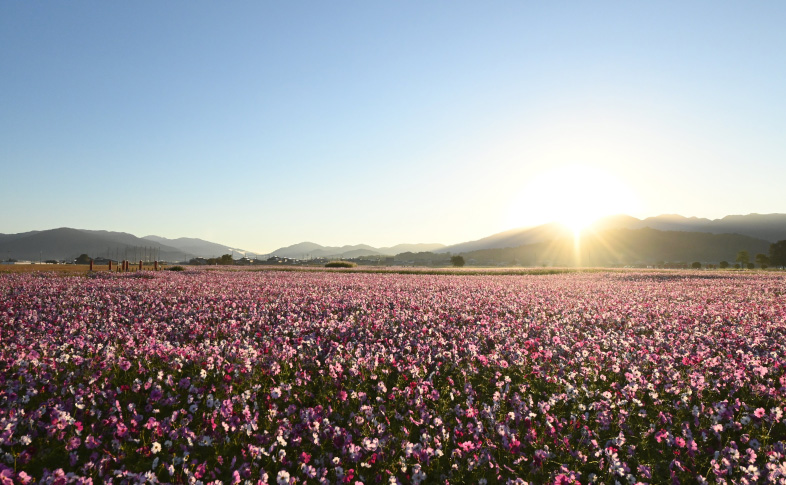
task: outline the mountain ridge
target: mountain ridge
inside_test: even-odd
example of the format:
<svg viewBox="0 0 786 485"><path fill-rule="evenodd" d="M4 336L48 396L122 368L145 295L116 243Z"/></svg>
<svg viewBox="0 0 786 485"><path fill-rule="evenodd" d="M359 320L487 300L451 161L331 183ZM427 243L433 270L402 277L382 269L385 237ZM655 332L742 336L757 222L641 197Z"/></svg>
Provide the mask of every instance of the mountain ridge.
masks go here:
<svg viewBox="0 0 786 485"><path fill-rule="evenodd" d="M188 256L193 257L218 257L224 254L228 254L235 252L245 255L249 252L244 250L213 242L197 238L183 237L173 239L152 235L142 237L143 239L166 245L174 248L180 251L187 260Z"/></svg>
<svg viewBox="0 0 786 485"><path fill-rule="evenodd" d="M289 246L280 248L270 253L271 256L285 257L298 259L321 258L351 258L365 256L394 256L397 254L410 251L413 252L424 252L433 251L444 247L444 244L434 243L430 243L400 244L389 247L377 248L366 244L362 244L338 246L324 246L311 242L303 242Z"/></svg>
<svg viewBox="0 0 786 485"><path fill-rule="evenodd" d="M772 242L786 239L786 214L777 213L769 214L752 213L747 215L728 215L718 219L712 219L682 216L677 214L666 214L641 219L622 214L607 216L598 220L587 229L591 231L603 229L621 228L634 229L649 228L664 231L691 232L703 232L717 234L738 234ZM541 242L570 234L570 229L553 222L537 226L512 229L493 234L477 240L447 246L438 252L460 253L483 249L511 248Z"/></svg>
<svg viewBox="0 0 786 485"><path fill-rule="evenodd" d="M196 238L182 237L173 239L152 235L141 238L126 232L61 228L30 231L24 233L0 234L0 259L45 260L71 260L84 252L93 257L107 257L118 259L156 258L169 261L179 261L196 257L209 258L231 253L250 256L256 254L241 249ZM277 249L267 255L299 259L328 258L353 258L365 256L394 256L398 254L431 252L459 254L545 244L572 236L572 232L560 224L550 223L538 226L512 229L474 240L447 246L437 243L402 244L378 248L365 244L325 246L308 241ZM767 244L786 239L786 214L777 213L765 214L754 213L745 215L728 215L718 219L711 219L668 214L640 219L624 214L603 217L585 231L586 235L608 231L651 229L655 231L681 233L701 233L744 237L737 242L761 249ZM645 233L614 233L631 240L645 234L669 244L678 240L707 241L698 237L672 234Z"/></svg>

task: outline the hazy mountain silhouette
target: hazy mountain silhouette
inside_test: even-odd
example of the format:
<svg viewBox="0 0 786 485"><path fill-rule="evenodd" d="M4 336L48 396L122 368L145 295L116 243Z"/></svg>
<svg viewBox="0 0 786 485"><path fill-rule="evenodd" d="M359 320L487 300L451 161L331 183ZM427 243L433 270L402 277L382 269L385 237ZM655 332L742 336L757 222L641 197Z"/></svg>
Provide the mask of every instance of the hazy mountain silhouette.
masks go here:
<svg viewBox="0 0 786 485"><path fill-rule="evenodd" d="M613 264L665 261L733 261L739 250L748 250L752 259L758 253L767 253L770 243L786 239L786 214L750 214L728 216L714 220L676 215L662 215L641 220L627 215L610 216L597 221L583 236L583 248L596 264ZM178 261L194 257L215 257L235 251L236 255L249 253L236 248L195 238L170 239L157 236L136 237L130 233L59 228L15 234L0 234L0 259L37 260L72 260L84 252L93 257L107 257L132 260L156 258L167 261ZM448 246L440 244L400 244L395 246L379 248L363 244L334 247L305 242L278 249L271 255L293 258L349 258L372 255L394 256L401 253L447 252L466 255L470 258L495 264L518 261L522 264L542 264L547 255L549 262L569 261L573 250L573 233L561 225L551 223L535 227L513 229L476 240Z"/></svg>
<svg viewBox="0 0 786 485"><path fill-rule="evenodd" d="M434 243L418 243L416 244L400 244L390 247L384 247L377 250L383 254L390 255L399 254L405 252L434 252L446 246L444 244Z"/></svg>
<svg viewBox="0 0 786 485"><path fill-rule="evenodd" d="M511 248L487 248L467 252L463 255L470 263L491 265L560 266L582 265L587 266L651 265L663 262L681 262L689 264L695 261L714 264L724 260L733 264L738 252L742 250L748 251L751 263L757 253L767 254L771 242L739 234L715 234L703 232L665 231L650 228L628 229L623 227L584 232L577 245L572 235Z"/></svg>
<svg viewBox="0 0 786 485"><path fill-rule="evenodd" d="M718 219L713 220L704 218L688 217L671 214L652 217L641 220L627 216L614 216L600 221L607 228L615 227L632 229L647 227L660 230L671 231L703 232L719 234L739 234L774 242L786 239L786 214L754 214L744 215L731 215Z"/></svg>
<svg viewBox="0 0 786 485"><path fill-rule="evenodd" d="M108 257L114 259L127 259L132 260L157 258L163 260L172 260L183 253L174 248L137 237L127 233L104 231L95 231L66 228L6 235L0 236L0 259L12 258L19 260L72 260L84 253L92 257Z"/></svg>
<svg viewBox="0 0 786 485"><path fill-rule="evenodd" d="M551 223L529 228L514 229L492 235L478 240L447 246L435 251L441 253L447 252L456 253L463 253L483 249L514 247L548 241L569 235L570 231L560 224L554 223Z"/></svg>
<svg viewBox="0 0 786 485"><path fill-rule="evenodd" d="M445 246L442 244L432 244L428 243L414 244L401 244L390 247L376 248L366 244L348 245L337 247L324 246L311 242L303 242L291 246L280 248L270 254L274 256L299 259L314 258L351 258L363 256L381 255L392 256L408 251L417 252L434 251Z"/></svg>
<svg viewBox="0 0 786 485"><path fill-rule="evenodd" d="M186 258L201 257L205 258L216 257L226 254L230 254L234 251L245 255L246 251L220 244L196 238L191 238L183 237L175 239L170 239L154 235L150 235L143 238L143 239L174 248L181 252L179 259Z"/></svg>
<svg viewBox="0 0 786 485"><path fill-rule="evenodd" d="M732 215L716 220L676 215L662 215L641 220L628 215L618 215L602 218L591 226L591 230L626 229L635 229L648 228L664 231L699 232L717 234L738 234L772 242L786 239L786 214L750 214L748 215ZM495 234L478 240L448 246L435 252L461 253L484 249L515 247L549 241L563 237L573 236L571 231L556 222L539 226L514 229Z"/></svg>

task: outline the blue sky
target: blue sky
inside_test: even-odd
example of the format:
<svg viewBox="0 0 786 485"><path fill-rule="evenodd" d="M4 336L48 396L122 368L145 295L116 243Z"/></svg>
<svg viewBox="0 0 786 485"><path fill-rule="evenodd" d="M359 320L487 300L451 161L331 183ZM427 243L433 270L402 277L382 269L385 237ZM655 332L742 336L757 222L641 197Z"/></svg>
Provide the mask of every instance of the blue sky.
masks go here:
<svg viewBox="0 0 786 485"><path fill-rule="evenodd" d="M364 243L381 246L405 242L455 243L564 216L574 206L597 212L620 212L642 217L668 213L715 218L730 214L786 212L780 181L786 180L786 9L784 2L273 2L19 2L0 3L0 232L11 233L65 226L177 237L199 237L259 252L307 240L329 245Z"/></svg>

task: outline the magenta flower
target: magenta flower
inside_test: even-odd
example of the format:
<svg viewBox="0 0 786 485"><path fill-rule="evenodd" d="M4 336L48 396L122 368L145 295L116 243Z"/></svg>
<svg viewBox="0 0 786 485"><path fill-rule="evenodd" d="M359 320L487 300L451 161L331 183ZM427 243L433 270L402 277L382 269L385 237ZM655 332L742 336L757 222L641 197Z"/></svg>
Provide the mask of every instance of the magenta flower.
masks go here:
<svg viewBox="0 0 786 485"><path fill-rule="evenodd" d="M463 276L212 270L68 278L0 274L0 442L13 456L0 457L0 473L17 482L38 483L245 482L397 483L603 483L610 482L693 483L702 472L708 482L776 483L786 475L783 431L786 310L782 303L784 276L779 273L732 273L638 272Z"/></svg>
<svg viewBox="0 0 786 485"><path fill-rule="evenodd" d="M89 435L85 440L85 444L86 448L90 449L94 449L100 446L101 442L93 436Z"/></svg>
<svg viewBox="0 0 786 485"><path fill-rule="evenodd" d="M72 451L76 449L80 446L81 442L80 438L79 438L75 436L69 439L66 445L66 450L68 451Z"/></svg>

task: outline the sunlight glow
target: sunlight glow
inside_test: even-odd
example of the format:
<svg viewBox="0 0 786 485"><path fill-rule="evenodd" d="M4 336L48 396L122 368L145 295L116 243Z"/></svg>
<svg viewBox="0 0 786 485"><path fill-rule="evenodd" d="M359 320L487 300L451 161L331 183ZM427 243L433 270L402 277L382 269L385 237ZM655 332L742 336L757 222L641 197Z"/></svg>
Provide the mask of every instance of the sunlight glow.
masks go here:
<svg viewBox="0 0 786 485"><path fill-rule="evenodd" d="M599 168L586 165L566 165L540 173L531 179L512 206L509 223L513 227L524 227L553 222L562 224L578 237L582 231L602 217L619 214L629 214L637 212L638 201L636 196L623 180Z"/></svg>

